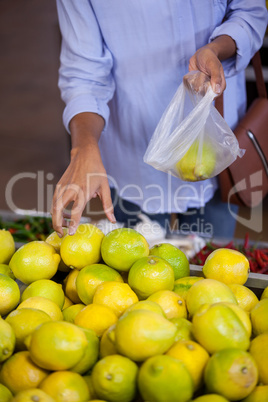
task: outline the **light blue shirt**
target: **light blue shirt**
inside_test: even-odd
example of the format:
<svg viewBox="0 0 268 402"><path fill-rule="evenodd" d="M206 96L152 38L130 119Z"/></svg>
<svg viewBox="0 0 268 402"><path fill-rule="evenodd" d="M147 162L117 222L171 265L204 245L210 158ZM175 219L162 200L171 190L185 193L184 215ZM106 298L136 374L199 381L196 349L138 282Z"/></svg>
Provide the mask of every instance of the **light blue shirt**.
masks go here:
<svg viewBox="0 0 268 402"><path fill-rule="evenodd" d="M267 12L264 0L90 0L57 0L59 21L62 34L61 64L59 72L59 82L62 98L66 104L63 116L64 124L67 130L70 121L74 115L83 112L94 112L105 118L105 128L100 140L100 147L103 160L111 185L117 188L121 197L137 204L146 212L153 213L186 211L190 207L201 207L212 197L217 186L217 182L215 178L202 182L188 183L156 170L143 162L143 157L150 139L163 113L188 70L189 58L200 48L216 37L225 34L230 36L236 41L237 55L223 63L227 84L227 88L224 95L226 121L232 129L245 111L246 101L244 71L254 53L261 47L267 23Z"/></svg>

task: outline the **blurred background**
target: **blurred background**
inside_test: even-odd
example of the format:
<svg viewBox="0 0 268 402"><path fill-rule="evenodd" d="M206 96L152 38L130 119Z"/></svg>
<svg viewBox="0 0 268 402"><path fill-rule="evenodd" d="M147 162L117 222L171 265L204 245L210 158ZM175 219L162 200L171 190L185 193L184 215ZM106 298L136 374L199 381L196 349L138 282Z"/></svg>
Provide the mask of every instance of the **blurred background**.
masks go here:
<svg viewBox="0 0 268 402"><path fill-rule="evenodd" d="M62 124L62 114L64 106L57 86L59 62L60 42L60 33L57 20L56 5L54 0L0 0L0 38L1 44L0 67L0 135L1 142L0 165L0 210L10 210L10 200L13 207L29 210L35 208L41 211L49 211L51 200L55 186L68 164L69 159L70 139ZM235 234L235 238L243 238L248 231L251 240L268 241L268 200L266 199L263 206L256 211L256 218L260 217L263 221L263 228L260 233L249 229L238 221ZM247 73L248 100L249 104L256 95L255 78L250 66ZM268 83L268 36L261 50L265 79ZM239 215L242 219L248 220L253 212L246 208L240 208ZM99 200L92 200L90 208L95 211L101 211ZM101 213L93 219L104 217ZM43 197L37 197L41 190Z"/></svg>

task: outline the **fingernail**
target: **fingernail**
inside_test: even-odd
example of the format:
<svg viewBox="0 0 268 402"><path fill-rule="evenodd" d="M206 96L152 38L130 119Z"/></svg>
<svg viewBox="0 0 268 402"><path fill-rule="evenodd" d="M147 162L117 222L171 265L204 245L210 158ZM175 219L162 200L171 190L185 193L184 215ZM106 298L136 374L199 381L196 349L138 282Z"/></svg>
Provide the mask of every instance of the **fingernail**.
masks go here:
<svg viewBox="0 0 268 402"><path fill-rule="evenodd" d="M75 227L69 227L68 234L70 235L74 235L75 233Z"/></svg>
<svg viewBox="0 0 268 402"><path fill-rule="evenodd" d="M216 84L215 89L215 93L219 93L217 94L221 93L221 86L218 84Z"/></svg>
<svg viewBox="0 0 268 402"><path fill-rule="evenodd" d="M114 214L111 214L110 216L113 223L116 223L116 219Z"/></svg>
<svg viewBox="0 0 268 402"><path fill-rule="evenodd" d="M58 232L57 233L58 237L61 238L62 238L62 234Z"/></svg>

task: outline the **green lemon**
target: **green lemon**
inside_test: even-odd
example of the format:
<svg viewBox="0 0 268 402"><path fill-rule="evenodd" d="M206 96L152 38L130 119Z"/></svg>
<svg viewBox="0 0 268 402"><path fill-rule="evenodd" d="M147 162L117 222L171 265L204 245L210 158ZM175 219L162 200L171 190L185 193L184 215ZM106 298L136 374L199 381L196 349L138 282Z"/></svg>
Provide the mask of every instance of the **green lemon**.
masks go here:
<svg viewBox="0 0 268 402"><path fill-rule="evenodd" d="M173 245L169 243L164 243L153 246L150 250L150 255L158 256L166 260L171 266L173 268L175 280L180 279L178 278L186 277L190 275L190 267L189 262L184 252L179 249Z"/></svg>

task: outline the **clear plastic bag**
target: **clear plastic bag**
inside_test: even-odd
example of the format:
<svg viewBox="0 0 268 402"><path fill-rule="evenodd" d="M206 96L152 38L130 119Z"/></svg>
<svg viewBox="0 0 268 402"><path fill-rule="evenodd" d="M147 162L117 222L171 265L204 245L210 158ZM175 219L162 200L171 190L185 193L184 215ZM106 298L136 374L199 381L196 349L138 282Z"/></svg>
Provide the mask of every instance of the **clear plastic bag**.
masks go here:
<svg viewBox="0 0 268 402"><path fill-rule="evenodd" d="M169 173L185 181L198 181L207 179L216 176L235 161L237 156L242 157L245 151L240 149L238 142L234 134L226 122L218 112L213 105L213 101L216 95L212 90L209 79L204 73L198 72L191 72L184 76L183 82L178 89L158 124L152 137L144 156L144 162L163 172Z"/></svg>

